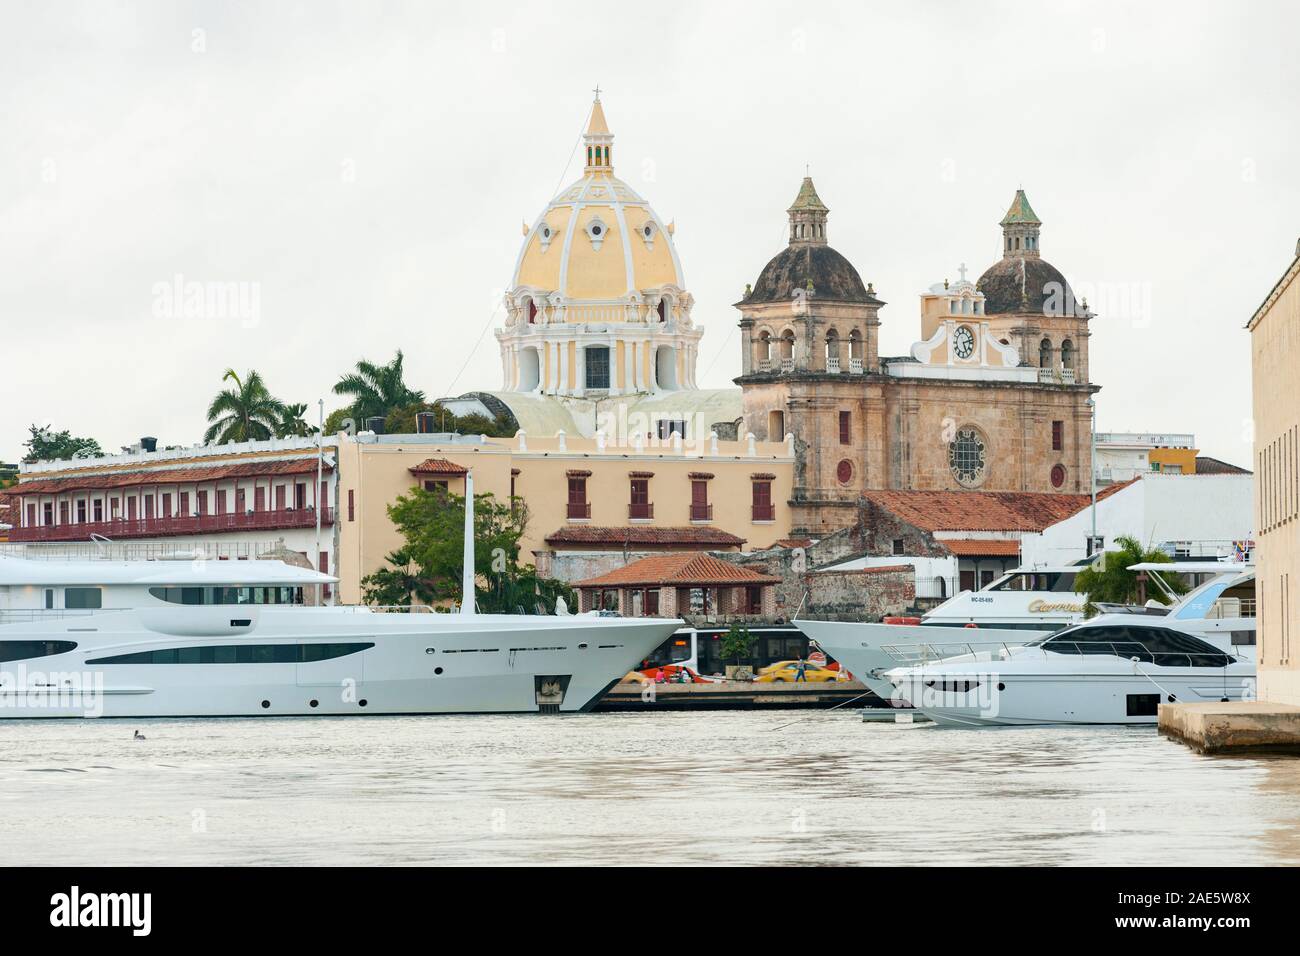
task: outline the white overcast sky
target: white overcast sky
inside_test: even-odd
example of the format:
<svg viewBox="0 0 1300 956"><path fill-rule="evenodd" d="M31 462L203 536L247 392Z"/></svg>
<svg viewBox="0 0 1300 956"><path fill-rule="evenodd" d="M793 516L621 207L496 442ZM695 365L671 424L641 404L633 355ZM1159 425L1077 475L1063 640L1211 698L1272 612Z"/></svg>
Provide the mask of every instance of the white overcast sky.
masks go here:
<svg viewBox="0 0 1300 956"><path fill-rule="evenodd" d="M1300 13L1292 3L729 3L67 2L0 2L0 460L16 460L31 422L95 437L109 450L151 434L170 444L196 442L225 367L258 368L279 398L335 406L330 386L362 355L381 362L403 348L411 381L432 397L501 385L491 325L521 242L520 229L580 167L569 160L597 82L614 135L616 171L677 226L676 241L704 335L700 384L725 387L740 368L734 301L785 241L785 215L807 163L830 213L829 238L883 297L882 354L905 354L918 333L918 292L968 263L973 278L1000 256L999 220L1020 185L1043 221L1042 253L1084 291L1097 312L1090 349L1102 430L1194 431L1204 452L1249 466L1250 352L1244 324L1291 260L1300 231ZM254 283L261 300L258 322L155 316L154 286L181 274L186 281Z"/></svg>

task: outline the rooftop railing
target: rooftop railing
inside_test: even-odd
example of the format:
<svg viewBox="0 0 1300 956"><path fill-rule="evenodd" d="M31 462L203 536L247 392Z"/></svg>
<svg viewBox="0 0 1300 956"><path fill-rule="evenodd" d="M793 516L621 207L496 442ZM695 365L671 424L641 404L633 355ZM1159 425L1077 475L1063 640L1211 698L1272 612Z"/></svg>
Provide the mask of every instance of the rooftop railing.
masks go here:
<svg viewBox="0 0 1300 956"><path fill-rule="evenodd" d="M231 513L83 522L74 522L18 527L9 532L9 541L20 543L88 540L95 535L110 539L162 537L258 530L270 530L315 527L317 513L311 508ZM321 510L321 525L334 524L334 509L326 508Z"/></svg>

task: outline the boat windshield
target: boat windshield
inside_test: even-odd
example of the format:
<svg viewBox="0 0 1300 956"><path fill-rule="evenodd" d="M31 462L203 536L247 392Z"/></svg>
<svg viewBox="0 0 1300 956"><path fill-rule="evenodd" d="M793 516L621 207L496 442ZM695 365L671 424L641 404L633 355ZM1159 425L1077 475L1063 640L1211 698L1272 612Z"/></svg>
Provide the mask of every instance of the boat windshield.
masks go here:
<svg viewBox="0 0 1300 956"><path fill-rule="evenodd" d="M1074 591L1076 572L1072 571L1016 571L993 583L985 590L992 591L1027 591L1069 593Z"/></svg>
<svg viewBox="0 0 1300 956"><path fill-rule="evenodd" d="M1120 657L1163 666L1224 667L1234 659L1212 645L1196 637L1167 628L1085 624L1068 628L1026 644L1051 653L1077 655L1099 655Z"/></svg>

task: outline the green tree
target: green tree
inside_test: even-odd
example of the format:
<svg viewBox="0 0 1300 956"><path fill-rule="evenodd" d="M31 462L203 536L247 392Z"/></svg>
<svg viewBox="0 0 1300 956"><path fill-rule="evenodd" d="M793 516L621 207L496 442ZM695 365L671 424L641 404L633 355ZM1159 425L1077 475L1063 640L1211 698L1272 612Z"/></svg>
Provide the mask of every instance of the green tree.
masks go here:
<svg viewBox="0 0 1300 956"><path fill-rule="evenodd" d="M30 438L24 443L27 453L22 460L26 462L78 459L103 456L104 452L96 439L72 437L68 430L56 432L49 426L41 427L32 424L29 428Z"/></svg>
<svg viewBox="0 0 1300 956"><path fill-rule="evenodd" d="M324 426L324 431L325 435L337 435L343 428L344 421L352 417L352 412L350 407L336 409L328 414L325 419Z"/></svg>
<svg viewBox="0 0 1300 956"><path fill-rule="evenodd" d="M732 658L737 666L750 659L757 640L748 629L734 624L723 638L720 650L721 655L724 660Z"/></svg>
<svg viewBox="0 0 1300 956"><path fill-rule="evenodd" d="M362 579L364 600L370 604L402 605L414 599L430 604L447 600L461 601L462 551L465 498L439 490L427 491L418 488L400 497L388 509L388 514L406 543L388 556L388 566ZM557 596L564 596L570 607L577 606L572 590L561 582L539 577L532 565L519 565L519 544L528 523L528 510L518 498L511 504L499 503L491 493L475 495L474 550L477 607L485 613L536 612L540 603L549 613Z"/></svg>
<svg viewBox="0 0 1300 956"><path fill-rule="evenodd" d="M453 413L437 402L432 403L421 400L394 409L387 414L384 427L387 434L413 434L417 432L417 423L416 418L419 413L428 412L434 413L437 421L436 431L453 431L456 419Z"/></svg>
<svg viewBox="0 0 1300 956"><path fill-rule="evenodd" d="M1144 549L1138 540L1130 536L1118 536L1115 541L1119 548L1104 553L1099 560L1078 573L1075 583L1075 590L1088 595L1088 614L1095 614L1097 603L1138 604L1138 572L1129 570L1130 566L1140 563L1174 563L1168 555L1157 549ZM1161 576L1176 594L1186 593L1188 586L1185 580L1178 574L1162 574ZM1148 589L1146 596L1162 603L1169 603L1159 589Z"/></svg>
<svg viewBox="0 0 1300 956"><path fill-rule="evenodd" d="M307 405L303 403L284 404L280 417L275 429L276 437L307 437L315 434L317 429L305 420Z"/></svg>
<svg viewBox="0 0 1300 956"><path fill-rule="evenodd" d="M284 405L272 396L259 373L252 369L242 378L232 369L227 368L222 381L233 381L235 387L223 389L212 401L206 414L209 426L204 436L205 442L229 443L269 439L275 434L284 413Z"/></svg>
<svg viewBox="0 0 1300 956"><path fill-rule="evenodd" d="M410 388L405 382L403 369L404 357L402 351L398 350L393 360L385 365L376 365L364 359L357 362L354 371L343 376L335 385L333 390L335 394L352 397L351 412L360 429L365 419L371 417L386 417L395 409L424 401L424 392Z"/></svg>

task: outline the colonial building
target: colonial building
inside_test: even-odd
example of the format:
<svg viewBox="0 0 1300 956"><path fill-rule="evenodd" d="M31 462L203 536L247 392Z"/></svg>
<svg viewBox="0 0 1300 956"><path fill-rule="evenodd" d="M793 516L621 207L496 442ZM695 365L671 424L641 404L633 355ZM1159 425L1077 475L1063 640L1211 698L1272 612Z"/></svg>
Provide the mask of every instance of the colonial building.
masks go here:
<svg viewBox="0 0 1300 956"><path fill-rule="evenodd" d="M744 429L763 439L793 434L798 458L792 504L795 533L822 534L852 524L861 492L870 489L974 490L1079 493L1089 489L1090 426L1088 344L1090 314L1085 303L1076 304L1064 276L1040 256L1040 222L1020 190L1002 221L1002 256L975 284L965 279L935 284L920 296L921 336L908 357L890 358L878 354L883 301L849 261L828 244L828 209L806 177L789 212L789 243L763 270L736 307L741 312Z"/></svg>
<svg viewBox="0 0 1300 956"><path fill-rule="evenodd" d="M543 575L571 582L593 577L649 554L698 551L703 548L731 551L767 548L788 534L794 459L789 444L711 440L699 447L674 435L667 440L624 447L581 436L536 437L520 433L513 440L432 434L339 436L339 588L343 603L361 603L363 577L385 566L388 555L404 543L386 511L398 497L420 487L464 495L466 474L472 470L476 495L490 493L501 503L516 497L527 503L529 519L521 545L521 561L534 563Z"/></svg>
<svg viewBox="0 0 1300 956"><path fill-rule="evenodd" d="M1295 370L1300 364L1300 241L1294 259L1249 322L1252 350L1257 532L1257 578L1259 697L1271 703L1300 705L1300 545L1300 391L1295 384Z"/></svg>

